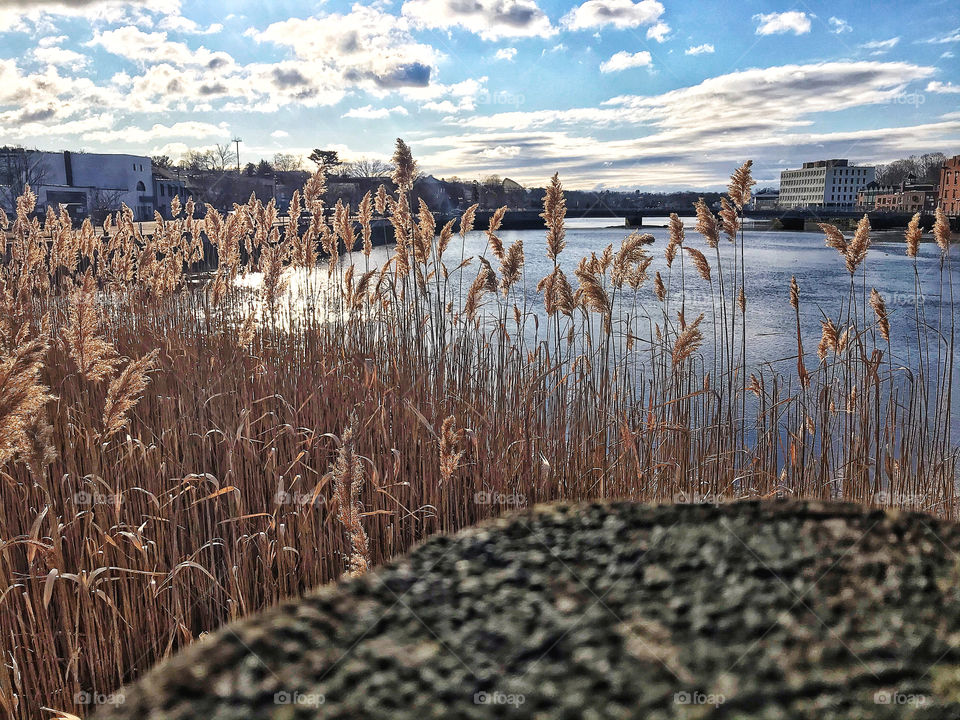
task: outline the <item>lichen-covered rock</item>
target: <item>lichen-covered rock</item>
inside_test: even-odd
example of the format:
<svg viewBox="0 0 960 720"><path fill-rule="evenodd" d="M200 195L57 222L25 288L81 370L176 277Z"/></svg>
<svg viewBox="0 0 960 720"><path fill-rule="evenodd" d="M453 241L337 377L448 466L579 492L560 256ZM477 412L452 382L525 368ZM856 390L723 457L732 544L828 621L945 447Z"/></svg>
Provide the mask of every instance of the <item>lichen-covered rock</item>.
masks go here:
<svg viewBox="0 0 960 720"><path fill-rule="evenodd" d="M626 504L539 507L453 536L433 538L402 560L227 627L162 664L123 692L97 717L128 720L351 718L734 718L960 718L960 527L919 514L875 511L844 505L751 502L717 506L650 506Z"/></svg>

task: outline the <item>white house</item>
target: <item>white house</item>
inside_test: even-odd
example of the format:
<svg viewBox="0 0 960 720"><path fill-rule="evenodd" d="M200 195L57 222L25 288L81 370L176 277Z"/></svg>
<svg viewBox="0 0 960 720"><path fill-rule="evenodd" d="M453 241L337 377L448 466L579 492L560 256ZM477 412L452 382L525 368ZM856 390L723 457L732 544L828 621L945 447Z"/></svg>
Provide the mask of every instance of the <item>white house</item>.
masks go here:
<svg viewBox="0 0 960 720"><path fill-rule="evenodd" d="M156 205L151 158L145 156L75 152L50 152L16 149L7 149L0 152L6 162L5 167L19 166L37 196L37 209L44 213L48 206L66 205L74 216L83 217L116 210L122 202L132 209L137 221L152 220Z"/></svg>

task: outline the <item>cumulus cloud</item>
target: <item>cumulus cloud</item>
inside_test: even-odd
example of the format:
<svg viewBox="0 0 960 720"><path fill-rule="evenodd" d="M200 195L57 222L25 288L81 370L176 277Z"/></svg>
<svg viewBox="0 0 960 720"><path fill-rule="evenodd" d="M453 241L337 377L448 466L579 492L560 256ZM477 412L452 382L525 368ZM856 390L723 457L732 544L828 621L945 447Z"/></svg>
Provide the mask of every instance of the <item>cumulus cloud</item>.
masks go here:
<svg viewBox="0 0 960 720"><path fill-rule="evenodd" d="M270 133L270 137L277 139L281 139L289 137L289 132L282 130L276 130Z"/></svg>
<svg viewBox="0 0 960 720"><path fill-rule="evenodd" d="M299 60L312 85L333 84L338 79L343 83L365 87L386 89L428 85L440 54L432 47L416 41L411 34L408 22L376 8L354 5L348 14L335 13L319 15L308 19L291 19L274 23L262 31L253 31L252 36L258 41L291 48Z"/></svg>
<svg viewBox="0 0 960 720"><path fill-rule="evenodd" d="M402 106L397 106L390 108L383 107L379 108L374 108L371 104L363 107L350 109L341 116L345 118L364 119L384 119L392 115L400 115L404 116L408 115L408 111Z"/></svg>
<svg viewBox="0 0 960 720"><path fill-rule="evenodd" d="M752 17L758 23L756 34L760 35L783 34L790 32L800 35L810 32L811 28L810 18L805 12L795 11L789 11L780 13L758 14Z"/></svg>
<svg viewBox="0 0 960 720"><path fill-rule="evenodd" d="M715 49L713 45L708 43L689 47L685 51L685 55L690 55L711 54L715 52Z"/></svg>
<svg viewBox="0 0 960 720"><path fill-rule="evenodd" d="M187 138L200 139L212 137L225 137L229 135L229 127L225 122L218 125L194 121L185 121L169 125L155 124L150 128L125 127L120 129L110 130L92 131L86 134L85 139L94 142L107 143L121 141L128 143L145 143L167 138Z"/></svg>
<svg viewBox="0 0 960 720"><path fill-rule="evenodd" d="M601 72L605 73L616 72L632 68L649 66L652 60L651 55L648 51L641 51L634 53L630 53L625 51L621 51L614 54L611 58L600 65Z"/></svg>
<svg viewBox="0 0 960 720"><path fill-rule="evenodd" d="M458 28L475 33L485 40L494 40L507 37L528 37L537 36L546 37L556 33L547 16L534 0L449 0L407 0L402 7L402 16L419 28L449 29Z"/></svg>
<svg viewBox="0 0 960 720"><path fill-rule="evenodd" d="M668 26L658 22L664 11L664 6L656 0L640 0L636 2L629 0L586 0L588 1L570 11L562 18L561 23L570 30L578 30L600 28L610 24L619 29L653 25L658 28L654 35L660 35L670 31Z"/></svg>
<svg viewBox="0 0 960 720"><path fill-rule="evenodd" d="M951 82L930 81L926 87L926 91L941 94L953 94L960 93L960 85L956 85Z"/></svg>
<svg viewBox="0 0 960 720"><path fill-rule="evenodd" d="M671 30L670 26L664 22L661 21L656 23L647 30L646 35L647 39L651 39L661 43L665 42Z"/></svg>
<svg viewBox="0 0 960 720"><path fill-rule="evenodd" d="M507 48L502 48L496 51L495 58L499 60L512 61L514 60L517 54L517 49L513 47L505 47Z"/></svg>

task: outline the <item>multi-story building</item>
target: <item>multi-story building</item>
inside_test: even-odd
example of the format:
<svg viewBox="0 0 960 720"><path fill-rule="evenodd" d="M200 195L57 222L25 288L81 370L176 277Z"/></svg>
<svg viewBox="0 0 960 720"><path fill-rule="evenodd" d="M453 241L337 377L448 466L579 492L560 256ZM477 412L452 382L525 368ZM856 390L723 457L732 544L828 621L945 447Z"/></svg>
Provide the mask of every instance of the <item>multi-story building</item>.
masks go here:
<svg viewBox="0 0 960 720"><path fill-rule="evenodd" d="M940 171L939 199L939 205L948 216L960 216L960 154L946 160Z"/></svg>
<svg viewBox="0 0 960 720"><path fill-rule="evenodd" d="M875 166L850 166L847 159L832 159L804 163L801 169L781 171L779 203L781 207L824 207L841 209L846 208L852 209L856 206L858 190L875 180Z"/></svg>
<svg viewBox="0 0 960 720"><path fill-rule="evenodd" d="M153 193L156 203L156 210L165 219L172 219L171 203L175 197L179 198L181 205L185 205L190 194L185 181L178 172L156 166L152 171L153 187Z"/></svg>
<svg viewBox="0 0 960 720"><path fill-rule="evenodd" d="M37 198L37 209L43 213L48 206L66 205L74 217L96 216L117 210L122 202L132 209L137 221L152 220L156 205L151 161L149 157L121 154L101 154L78 152L48 152L16 148L0 150L0 165L8 169L11 176L0 182L8 183L8 188L18 183L30 185Z"/></svg>

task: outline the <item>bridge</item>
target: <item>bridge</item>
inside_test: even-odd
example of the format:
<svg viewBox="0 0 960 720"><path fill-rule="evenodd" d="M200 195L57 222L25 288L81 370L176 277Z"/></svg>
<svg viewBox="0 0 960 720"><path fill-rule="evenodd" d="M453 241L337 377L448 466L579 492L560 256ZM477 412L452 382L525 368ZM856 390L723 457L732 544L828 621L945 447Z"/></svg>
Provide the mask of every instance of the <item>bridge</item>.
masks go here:
<svg viewBox="0 0 960 720"><path fill-rule="evenodd" d="M842 226L852 226L864 215L863 210L843 210L824 208L804 208L792 209L779 208L766 210L746 210L744 215L746 219L778 221L780 228L787 230L802 230L817 222L826 222ZM645 217L666 217L673 213L688 217L694 214L694 207L639 208L620 208L595 206L588 208L570 208L567 212L567 219L594 218L607 218L620 221L628 228L643 227ZM546 229L539 209L511 209L506 213L500 229L509 230ZM888 229L905 228L912 217L913 213L872 211L867 213L873 229ZM487 228L494 211L478 210L475 219L475 229ZM921 226L928 232L933 225L933 212L921 214ZM460 217L458 213L436 213L438 225ZM954 232L960 231L960 217L949 219Z"/></svg>

